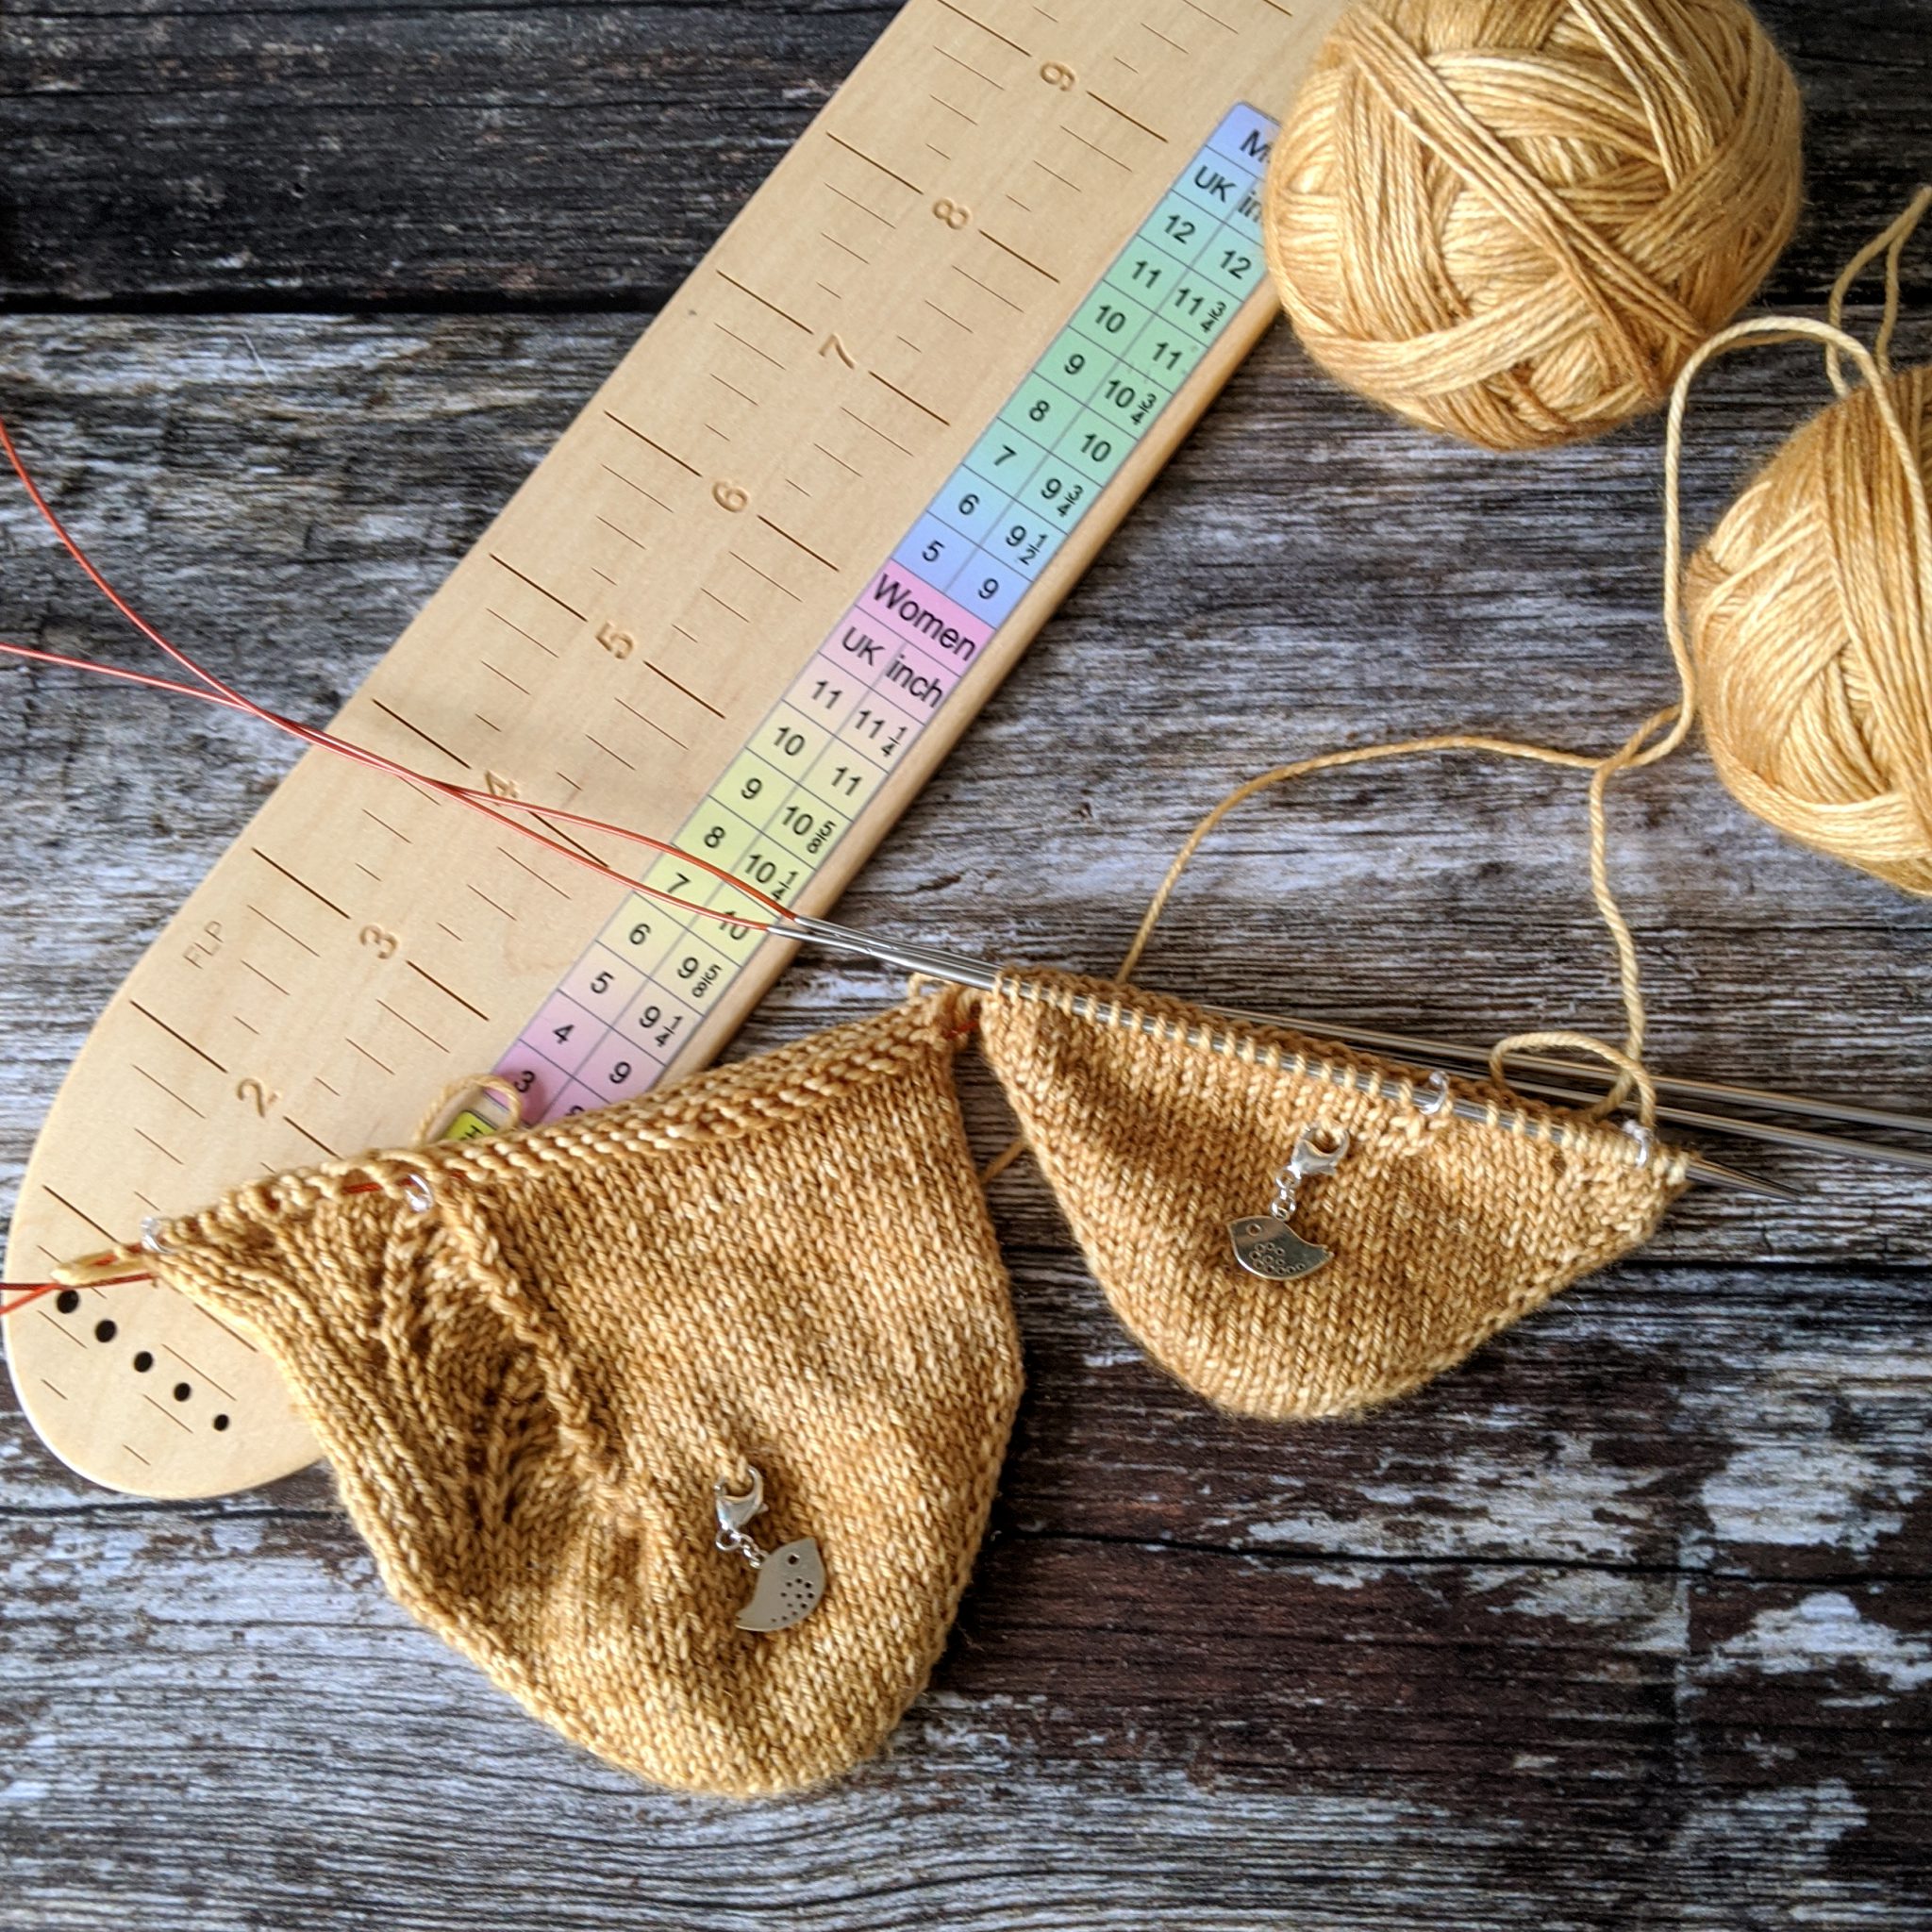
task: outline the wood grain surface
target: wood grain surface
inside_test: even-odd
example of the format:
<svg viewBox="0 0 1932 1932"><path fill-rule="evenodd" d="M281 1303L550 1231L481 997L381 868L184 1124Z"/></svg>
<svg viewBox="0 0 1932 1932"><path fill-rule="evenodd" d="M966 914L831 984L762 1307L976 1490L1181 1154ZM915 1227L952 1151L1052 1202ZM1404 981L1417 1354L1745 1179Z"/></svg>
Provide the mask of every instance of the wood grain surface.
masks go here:
<svg viewBox="0 0 1932 1932"><path fill-rule="evenodd" d="M1932 1922L1932 1191L1879 1170L1762 1156L1713 1149L1808 1191L1793 1208L1691 1195L1643 1257L1582 1285L1425 1392L1368 1420L1288 1431L1219 1419L1145 1365L1112 1323L1029 1168L995 1184L1032 1378L993 1530L947 1657L885 1757L824 1794L746 1809L663 1797L600 1767L532 1723L391 1604L321 1472L211 1505L154 1506L87 1490L48 1459L8 1404L0 1423L0 1926L28 1928L1915 1928ZM890 14L848 5L127 6L15 7L0 24L0 408L108 571L260 697L312 718L333 711ZM1228 783L1285 755L1452 724L1602 746L1669 690L1657 616L1658 427L1545 459L1503 461L1424 439L1329 389L1278 331L1243 372L843 902L850 919L966 949L1104 969L1188 822ZM1454 761L1340 775L1249 808L1203 857L1143 976L1208 998L1482 1038L1541 1019L1611 1027L1613 977L1580 880L1581 800L1566 776ZM1932 1108L1932 926L1924 908L1782 842L1734 807L1696 753L1632 783L1617 804L1617 868L1650 973L1661 1065ZM114 985L288 761L240 720L0 669L0 1158L16 1176L62 1070ZM1815 307L1840 259L1932 170L1932 0L1766 4L1810 100L1810 212L1772 295ZM1826 390L1795 347L1725 365L1696 411L1690 496L1697 528ZM123 647L16 497L0 502L0 635L63 649ZM801 960L739 1042L753 1051L888 997L882 975ZM990 1149L1006 1122L976 1078L972 1124ZM1932 303L1932 247L1920 250L1910 288Z"/></svg>

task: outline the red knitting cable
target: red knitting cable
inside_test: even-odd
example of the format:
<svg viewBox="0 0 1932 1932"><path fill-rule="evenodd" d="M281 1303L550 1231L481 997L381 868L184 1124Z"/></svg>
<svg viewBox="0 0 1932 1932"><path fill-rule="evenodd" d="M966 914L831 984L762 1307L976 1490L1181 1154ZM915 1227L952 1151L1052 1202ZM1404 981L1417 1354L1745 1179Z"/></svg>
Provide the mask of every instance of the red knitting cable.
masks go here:
<svg viewBox="0 0 1932 1932"><path fill-rule="evenodd" d="M431 776L371 750L259 706L196 660L142 617L101 573L43 496L1 419L0 447L33 505L73 559L114 608L138 632L199 680L206 689L0 641L0 655L83 671L242 711L310 746L331 752L450 798L589 870L641 894L695 915L757 931L770 930L768 922L738 917L718 908L701 906L622 874L574 845L562 843L507 815L506 811L526 811L543 823L563 822L639 844L686 863L729 886L775 917L786 916L782 903L714 863L662 840L567 809L512 799Z"/></svg>
<svg viewBox="0 0 1932 1932"><path fill-rule="evenodd" d="M756 931L770 931L770 923L699 905L616 871L579 847L555 840L505 813L525 811L542 823L562 822L647 847L724 883L776 918L788 916L783 903L709 860L657 838L567 809L510 799L431 776L371 750L264 708L211 672L144 619L102 574L42 493L1 419L0 447L33 505L73 559L111 606L134 629L201 682L197 685L0 640L0 657L74 670L196 700L248 715L315 749L324 750L447 797L616 884L691 914ZM0 1321L72 1285L57 1282L0 1285L16 1291L13 1298L0 1305ZM153 1278L142 1273L88 1285L108 1288Z"/></svg>

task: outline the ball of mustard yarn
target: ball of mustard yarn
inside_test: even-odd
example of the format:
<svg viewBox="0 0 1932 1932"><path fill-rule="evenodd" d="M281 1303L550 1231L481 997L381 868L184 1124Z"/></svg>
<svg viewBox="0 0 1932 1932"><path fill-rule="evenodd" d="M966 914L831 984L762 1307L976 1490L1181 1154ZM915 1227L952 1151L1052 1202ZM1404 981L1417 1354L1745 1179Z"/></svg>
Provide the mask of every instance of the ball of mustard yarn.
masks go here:
<svg viewBox="0 0 1932 1932"><path fill-rule="evenodd" d="M1790 71L1740 0L1361 0L1330 31L1276 143L1264 192L1263 237L1274 280L1298 335L1314 358L1340 381L1412 421L1503 451L1587 439L1658 404L1692 351L1751 297L1789 240L1801 200L1801 103Z"/></svg>
<svg viewBox="0 0 1932 1932"><path fill-rule="evenodd" d="M1805 425L1753 481L1693 558L1686 574L1685 613L1707 741L1724 784L1748 808L1790 836L1912 893L1932 895L1932 561L1916 523L1907 473L1869 389L1860 388ZM1890 378L1887 389L1932 486L1932 368L1921 367Z"/></svg>

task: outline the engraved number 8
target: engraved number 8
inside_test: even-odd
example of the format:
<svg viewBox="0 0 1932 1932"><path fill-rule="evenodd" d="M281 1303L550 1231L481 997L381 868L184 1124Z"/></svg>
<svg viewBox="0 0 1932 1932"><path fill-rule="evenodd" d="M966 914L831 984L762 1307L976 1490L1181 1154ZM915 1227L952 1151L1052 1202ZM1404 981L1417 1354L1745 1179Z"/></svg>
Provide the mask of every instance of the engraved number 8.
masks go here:
<svg viewBox="0 0 1932 1932"><path fill-rule="evenodd" d="M968 207L941 197L933 204L933 214L951 228L957 230L964 227L971 221L971 210Z"/></svg>

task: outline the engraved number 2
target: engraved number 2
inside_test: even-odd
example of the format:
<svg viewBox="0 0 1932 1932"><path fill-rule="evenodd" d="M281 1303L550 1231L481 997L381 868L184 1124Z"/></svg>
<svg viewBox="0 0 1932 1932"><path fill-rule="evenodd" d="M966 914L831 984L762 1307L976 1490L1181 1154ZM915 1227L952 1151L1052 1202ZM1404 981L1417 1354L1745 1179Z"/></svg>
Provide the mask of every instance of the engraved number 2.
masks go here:
<svg viewBox="0 0 1932 1932"><path fill-rule="evenodd" d="M239 1082L236 1091L237 1098L252 1105L259 1117L266 1117L269 1108L279 1102L279 1094L266 1088L262 1082L252 1077L245 1077Z"/></svg>

